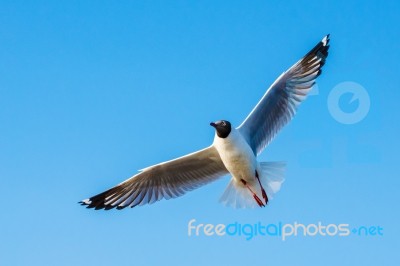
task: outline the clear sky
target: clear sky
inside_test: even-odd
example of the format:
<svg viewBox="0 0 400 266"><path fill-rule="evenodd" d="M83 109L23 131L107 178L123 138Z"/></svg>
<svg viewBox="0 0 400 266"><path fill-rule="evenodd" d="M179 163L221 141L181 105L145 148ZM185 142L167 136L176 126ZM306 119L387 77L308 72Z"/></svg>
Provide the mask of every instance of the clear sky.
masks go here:
<svg viewBox="0 0 400 266"><path fill-rule="evenodd" d="M398 109L400 65L399 1L288 1L14 1L0 1L0 199L2 203L0 226L0 265L122 265L398 265L400 242L398 192L400 185L398 170L399 128ZM228 209L217 202L228 182L228 177L174 200L159 202L153 205L120 211L96 211L83 208L77 202L113 186L147 166L183 155L209 145L215 133L208 123L223 118L238 126L277 76L300 58L327 33L331 33L331 50L316 90L301 106L294 120L284 128L260 157L261 161L288 161L286 182L267 208L250 210ZM196 218L195 224L295 224L349 224L350 228L383 228L383 235L315 236L293 236L284 241L276 236L257 236L249 240L242 236L188 236L188 222ZM351 124L345 124L339 117L349 115ZM341 97L332 97L341 87L345 90ZM364 93L356 94L359 87Z"/></svg>

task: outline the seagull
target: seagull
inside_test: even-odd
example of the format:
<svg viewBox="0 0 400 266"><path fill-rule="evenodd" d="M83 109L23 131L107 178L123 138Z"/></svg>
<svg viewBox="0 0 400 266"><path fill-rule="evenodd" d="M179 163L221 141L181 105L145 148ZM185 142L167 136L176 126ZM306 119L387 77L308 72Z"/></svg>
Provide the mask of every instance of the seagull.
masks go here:
<svg viewBox="0 0 400 266"><path fill-rule="evenodd" d="M273 139L281 128L293 118L300 103L304 100L316 81L328 55L329 43L329 33L312 49L302 58L286 71L282 73L268 89L265 94L243 122L235 129L229 121L221 120L209 123L215 130L214 140L211 146L175 159L157 164L140 170L137 174L117 185L99 194L78 202L88 208L109 210L114 208L121 209L149 204L165 199L175 198L183 195L187 192L208 184L228 174L232 177L220 200L225 205L237 208L265 207L274 194L278 191L284 180L285 162L258 162L257 157Z"/></svg>

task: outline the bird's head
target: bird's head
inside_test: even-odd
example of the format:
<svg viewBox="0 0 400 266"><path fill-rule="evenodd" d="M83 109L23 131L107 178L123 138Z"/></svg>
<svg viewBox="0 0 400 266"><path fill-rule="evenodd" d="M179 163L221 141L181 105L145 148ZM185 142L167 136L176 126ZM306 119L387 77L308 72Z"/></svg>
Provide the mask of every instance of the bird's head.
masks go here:
<svg viewBox="0 0 400 266"><path fill-rule="evenodd" d="M217 136L221 138L227 138L231 131L231 124L229 121L223 120L218 120L220 121L212 122L211 121L210 125L215 128Z"/></svg>

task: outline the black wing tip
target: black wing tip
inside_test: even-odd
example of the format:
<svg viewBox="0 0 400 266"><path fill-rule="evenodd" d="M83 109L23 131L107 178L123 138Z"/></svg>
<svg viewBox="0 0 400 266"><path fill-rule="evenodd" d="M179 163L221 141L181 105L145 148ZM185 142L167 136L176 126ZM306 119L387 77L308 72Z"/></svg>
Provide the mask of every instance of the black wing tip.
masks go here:
<svg viewBox="0 0 400 266"><path fill-rule="evenodd" d="M101 199L97 197L99 196L94 196L94 197L77 202L82 206L86 206L86 208L91 209L99 210L101 209L108 210L112 208L114 208L114 206L104 204L104 198Z"/></svg>
<svg viewBox="0 0 400 266"><path fill-rule="evenodd" d="M325 60L328 55L329 46L330 42L330 34L327 34L314 48L311 52L313 52L317 55L322 58L323 61L325 61Z"/></svg>
<svg viewBox="0 0 400 266"><path fill-rule="evenodd" d="M88 204L88 200L90 199L84 199L86 200L79 201L78 204L80 204L82 206L88 206L89 208L90 204L89 202Z"/></svg>
<svg viewBox="0 0 400 266"><path fill-rule="evenodd" d="M105 202L107 197L112 194L119 189L117 188L119 187L115 187L96 195L91 197L87 199L85 199L79 202L82 206L86 206L86 208L90 209L94 208L96 210L102 210L100 209L109 210L114 208L118 206L108 204L106 206Z"/></svg>
<svg viewBox="0 0 400 266"><path fill-rule="evenodd" d="M116 205L112 205L112 202L106 204L106 199L110 194L110 190L109 190L87 199L78 202L78 204L82 205L87 207L85 208L97 210L102 210L102 209L107 211L113 209L120 210L124 209L128 206L132 208L137 206L140 204L134 204Z"/></svg>
<svg viewBox="0 0 400 266"><path fill-rule="evenodd" d="M320 59L320 69L325 63L325 61L328 56L329 45L330 39L330 34L327 34L320 42L303 57L301 61L302 63L306 63L316 57Z"/></svg>
<svg viewBox="0 0 400 266"><path fill-rule="evenodd" d="M84 206L88 209L101 210L107 210L105 211L112 209L116 207L111 205L98 204L100 205L89 204L80 202L78 203L82 206Z"/></svg>
<svg viewBox="0 0 400 266"><path fill-rule="evenodd" d="M323 45L324 46L329 46L330 38L330 34L326 34L328 35L325 35L323 39L322 38L321 42Z"/></svg>
<svg viewBox="0 0 400 266"><path fill-rule="evenodd" d="M94 197L77 202L82 206L86 206L87 209L102 210L103 210L107 211L112 209L121 210L129 206L130 205L121 206L109 205L105 205L104 202L105 198L99 198L98 196L94 196ZM136 206L131 206L134 207Z"/></svg>

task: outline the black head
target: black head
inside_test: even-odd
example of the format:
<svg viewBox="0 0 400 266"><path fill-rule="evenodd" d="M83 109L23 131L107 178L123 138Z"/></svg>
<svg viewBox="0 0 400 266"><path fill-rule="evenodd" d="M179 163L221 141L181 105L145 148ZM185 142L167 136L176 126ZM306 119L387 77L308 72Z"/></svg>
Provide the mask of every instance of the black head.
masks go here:
<svg viewBox="0 0 400 266"><path fill-rule="evenodd" d="M218 120L220 121L212 122L209 124L214 127L218 136L218 137L223 138L227 138L231 131L231 124L229 121L223 120Z"/></svg>

